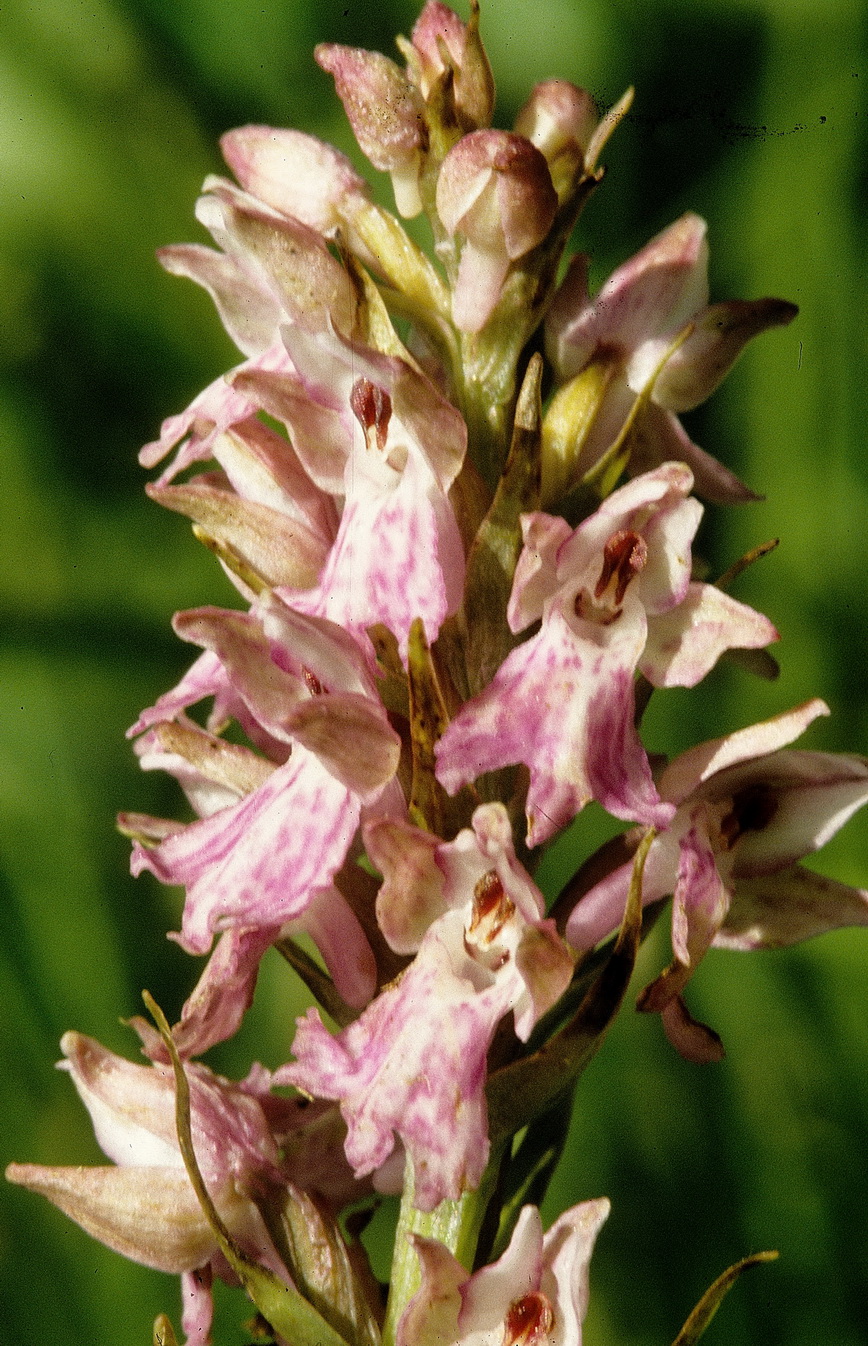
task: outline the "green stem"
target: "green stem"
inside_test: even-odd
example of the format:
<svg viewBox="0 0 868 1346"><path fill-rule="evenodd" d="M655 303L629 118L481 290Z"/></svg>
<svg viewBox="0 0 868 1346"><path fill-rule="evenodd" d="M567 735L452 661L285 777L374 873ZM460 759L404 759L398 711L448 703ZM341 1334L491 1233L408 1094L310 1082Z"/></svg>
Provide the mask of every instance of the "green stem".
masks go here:
<svg viewBox="0 0 868 1346"><path fill-rule="evenodd" d="M419 1288L420 1280L418 1259L409 1236L415 1234L434 1239L445 1245L468 1271L472 1271L476 1248L486 1208L495 1184L501 1156L499 1151L492 1155L478 1190L466 1192L457 1200L443 1201L433 1212L421 1212L414 1205L414 1186L412 1161L407 1158L405 1182L394 1246L389 1296L381 1346L394 1346L399 1321L410 1300Z"/></svg>

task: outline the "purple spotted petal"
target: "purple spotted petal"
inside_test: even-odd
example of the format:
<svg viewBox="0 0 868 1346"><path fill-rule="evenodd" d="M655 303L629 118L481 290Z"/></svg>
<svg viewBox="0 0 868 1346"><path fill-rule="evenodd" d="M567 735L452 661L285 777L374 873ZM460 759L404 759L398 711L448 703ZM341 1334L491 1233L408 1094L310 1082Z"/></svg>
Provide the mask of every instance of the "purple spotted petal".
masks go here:
<svg viewBox="0 0 868 1346"><path fill-rule="evenodd" d="M148 869L163 882L188 887L180 940L189 953L207 952L216 931L229 927L278 926L301 915L316 890L329 886L346 855L359 823L359 799L322 767L316 757L298 745L285 765L277 769L263 786L232 807L192 824L151 850L136 844L132 859L133 874Z"/></svg>
<svg viewBox="0 0 868 1346"><path fill-rule="evenodd" d="M478 1185L487 1162L489 1151L484 1093L487 1049L505 1008L503 991L496 985L478 993L469 980L454 973L452 953L433 930L399 983L384 990L355 1023L333 1038L313 1009L299 1022L294 1045L296 1063L276 1071L275 1083L292 1084L316 1096L338 1100L348 1128L346 1154L358 1178L372 1172L388 1159L398 1139L402 1140L414 1165L416 1206L425 1211Z"/></svg>

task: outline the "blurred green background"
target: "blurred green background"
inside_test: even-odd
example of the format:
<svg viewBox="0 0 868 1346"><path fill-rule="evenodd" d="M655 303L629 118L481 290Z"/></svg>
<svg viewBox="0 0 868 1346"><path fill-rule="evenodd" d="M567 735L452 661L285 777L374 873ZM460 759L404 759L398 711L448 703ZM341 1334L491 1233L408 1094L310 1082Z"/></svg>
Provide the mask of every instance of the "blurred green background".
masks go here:
<svg viewBox="0 0 868 1346"><path fill-rule="evenodd" d="M248 120L303 127L352 150L339 106L310 53L318 39L392 50L392 34L409 31L417 9L406 0L7 0L0 9L0 663L0 927L0 1106L3 1160L90 1164L100 1157L69 1080L52 1069L62 1031L73 1026L132 1056L136 1044L118 1018L138 1011L142 985L174 1012L197 975L193 963L163 936L179 923L178 895L127 875L128 846L112 829L118 807L171 814L177 807L173 783L139 773L122 731L190 661L168 627L174 609L235 599L182 520L145 501L135 452L166 416L236 359L202 293L162 274L152 255L159 244L201 237L191 212L203 175L220 169L216 135ZM610 174L580 225L597 280L688 207L710 220L713 297L787 296L802 306L795 325L759 339L709 406L687 419L695 438L735 468L768 502L725 514L710 510L701 535L713 575L753 544L781 535L781 549L742 578L736 595L766 610L782 631L780 682L765 685L723 666L698 693L658 694L647 717L651 747L668 752L822 694L834 711L804 742L833 749L868 750L866 543L868 496L866 361L866 8L855 0L487 0L482 25L499 84L498 124L508 125L533 81L555 74L585 85L607 105L634 82L636 107L606 151ZM656 1020L626 1012L582 1085L567 1160L552 1192L552 1209L606 1192L614 1205L594 1258L589 1346L667 1346L703 1289L728 1263L758 1248L779 1247L781 1260L742 1281L707 1334L708 1346L863 1346L868 1336L868 931L853 931L776 955L711 954L691 987L691 1008L721 1031L730 1054L719 1067L691 1068L668 1049ZM11 1346L146 1346L158 1310L179 1318L177 1283L107 1253L35 1196L5 1187L0 1192L0 1337ZM267 961L243 1039L214 1054L217 1067L241 1075L254 1055L274 1066L287 1057L297 1000L287 969ZM819 861L826 871L855 884L868 881L868 818L857 818ZM245 1342L243 1300L222 1296L216 1342ZM646 981L666 956L662 937L642 957ZM583 848L597 827L590 809L575 830Z"/></svg>

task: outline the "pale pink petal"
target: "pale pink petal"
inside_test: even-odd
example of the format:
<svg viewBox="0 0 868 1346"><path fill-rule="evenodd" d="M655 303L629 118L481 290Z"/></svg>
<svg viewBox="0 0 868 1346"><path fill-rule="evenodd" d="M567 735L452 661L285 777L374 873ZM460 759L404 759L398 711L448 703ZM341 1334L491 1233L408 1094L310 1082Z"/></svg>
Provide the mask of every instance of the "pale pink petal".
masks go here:
<svg viewBox="0 0 868 1346"><path fill-rule="evenodd" d="M694 686L710 671L725 650L736 648L747 649L763 648L779 638L777 630L767 618L746 605L738 602L712 585L692 582L682 602L667 612L649 617L647 643L639 664L640 671L657 687Z"/></svg>
<svg viewBox="0 0 868 1346"><path fill-rule="evenodd" d="M709 397L727 374L745 345L752 337L771 327L787 325L798 313L796 306L788 301L767 298L755 301L728 301L713 305L696 314L694 331L683 344L669 359L655 382L653 397L656 402L676 412L688 411Z"/></svg>
<svg viewBox="0 0 868 1346"><path fill-rule="evenodd" d="M706 224L699 217L688 213L649 242L641 251L614 272L593 301L582 305L581 273L568 278L570 304L556 300L547 324L547 342L559 354L559 374L566 380L581 369L601 344L631 353L644 339L678 328L708 302Z"/></svg>
<svg viewBox="0 0 868 1346"><path fill-rule="evenodd" d="M244 267L240 260L198 244L184 244L160 248L157 255L164 269L171 274L190 278L206 289L215 304L224 327L238 348L247 356L259 355L271 345L284 314L274 296L257 276Z"/></svg>
<svg viewBox="0 0 868 1346"><path fill-rule="evenodd" d="M662 797L679 804L701 784L715 774L733 766L765 756L785 746L801 735L818 716L830 714L829 708L822 700L814 699L760 723L696 746L677 757L662 773L659 784Z"/></svg>
<svg viewBox="0 0 868 1346"><path fill-rule="evenodd" d="M678 418L671 412L652 403L644 408L634 427L631 454L628 469L630 475L640 474L665 461L677 460L687 464L694 476L696 493L704 499L718 504L736 504L756 501L762 498L748 488L727 468L693 442ZM615 436L610 432L599 446L597 456ZM613 396L611 392L607 396L604 409Z"/></svg>
<svg viewBox="0 0 868 1346"><path fill-rule="evenodd" d="M367 186L344 155L326 143L297 130L248 125L225 133L220 142L224 158L244 188L276 209L298 219L324 234L333 233L340 223L342 208L352 196L367 195Z"/></svg>
<svg viewBox="0 0 868 1346"><path fill-rule="evenodd" d="M44 1196L93 1237L128 1259L161 1271L176 1273L191 1271L206 1262L216 1251L217 1244L183 1168L89 1167L48 1167L15 1163L6 1169L6 1178ZM213 1194L225 1216L233 1196L229 1182ZM234 1197L236 1207L242 1199Z"/></svg>
<svg viewBox="0 0 868 1346"><path fill-rule="evenodd" d="M165 484L196 462L210 458L215 437L237 423L249 419L258 409L257 403L233 387L231 381L234 374L250 370L263 372L290 373L292 368L282 341L276 341L265 352L258 354L210 384L183 412L164 420L158 440L145 445L140 452L139 461L143 467L154 467L186 436L191 436L181 446L172 462L161 474L158 484Z"/></svg>
<svg viewBox="0 0 868 1346"><path fill-rule="evenodd" d="M541 617L546 603L557 591L560 586L558 571L558 558L560 550L573 533L564 518L539 512L521 516L523 547L516 567L507 613L510 629L515 633L522 631Z"/></svg>
<svg viewBox="0 0 868 1346"><path fill-rule="evenodd" d="M543 1239L542 1225L538 1208L529 1205L522 1208L509 1245L498 1261L479 1270L460 1289L462 1304L459 1320L459 1341L479 1339L504 1340L504 1320L513 1303L540 1289L544 1270Z"/></svg>
<svg viewBox="0 0 868 1346"><path fill-rule="evenodd" d="M756 784L771 798L771 816L763 816L761 827L753 829L748 825L740 834L733 850L733 875L748 878L771 873L822 847L868 799L868 759L854 755L791 750L778 752L764 759L751 770L750 764L732 768L714 780L714 793L732 792L737 809L742 794Z"/></svg>
<svg viewBox="0 0 868 1346"><path fill-rule="evenodd" d="M633 869L633 861L618 867L594 886L579 900L568 918L565 930L565 937L571 946L579 950L590 950L617 929L622 921ZM642 892L643 906L672 894L678 873L679 847L677 837L667 830L653 840L643 871Z"/></svg>
<svg viewBox="0 0 868 1346"><path fill-rule="evenodd" d="M583 1202L562 1213L544 1236L543 1243L544 1270L540 1286L556 1306L556 1325L555 1346L582 1346L582 1324L587 1313L589 1298L589 1263L598 1234L610 1211L610 1202L606 1197Z"/></svg>
<svg viewBox="0 0 868 1346"><path fill-rule="evenodd" d="M209 696L213 696L228 688L228 677L217 655L207 649L194 663L174 688L160 697L154 705L141 712L137 721L127 732L127 737L131 738L160 722L173 720L190 706Z"/></svg>
<svg viewBox="0 0 868 1346"><path fill-rule="evenodd" d="M399 953L411 954L417 951L427 930L448 909L444 875L437 859L442 843L439 837L402 821L377 818L364 825L363 833L367 854L384 878L377 895L376 910L378 925L391 948Z"/></svg>

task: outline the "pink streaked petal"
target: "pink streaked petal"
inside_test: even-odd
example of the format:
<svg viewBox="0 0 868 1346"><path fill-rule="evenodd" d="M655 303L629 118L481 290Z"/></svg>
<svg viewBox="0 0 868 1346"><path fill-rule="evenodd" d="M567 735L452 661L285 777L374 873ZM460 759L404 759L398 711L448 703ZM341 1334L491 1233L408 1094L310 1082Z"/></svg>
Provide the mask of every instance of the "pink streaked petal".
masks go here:
<svg viewBox="0 0 868 1346"><path fill-rule="evenodd" d="M138 455L142 467L155 467L185 435L191 436L179 449L175 457L158 479L158 484L167 484L176 475L198 461L209 459L215 437L236 423L248 419L257 411L257 404L232 386L231 379L234 373L251 369L272 372L291 372L291 365L282 342L276 342L266 350L213 382L181 413L166 419L162 425L159 439L144 446Z"/></svg>
<svg viewBox="0 0 868 1346"><path fill-rule="evenodd" d="M830 714L828 706L821 699L814 699L761 723L696 746L677 757L662 773L659 784L662 797L678 804L710 777L728 768L769 754L785 746L801 735L817 717Z"/></svg>
<svg viewBox="0 0 868 1346"><path fill-rule="evenodd" d="M713 946L742 951L785 947L842 927L868 925L868 892L817 874L799 865L793 865L781 871L761 878L737 879L730 908L723 926L715 937Z"/></svg>
<svg viewBox="0 0 868 1346"><path fill-rule="evenodd" d="M726 650L763 648L779 639L778 631L766 617L744 604L738 602L712 585L692 582L683 601L667 612L649 617L648 640L639 665L641 672L657 687L694 686L707 674Z"/></svg>
<svg viewBox="0 0 868 1346"><path fill-rule="evenodd" d="M660 828L668 825L674 813L673 806L661 800L654 784L648 759L635 727L635 709L632 673L624 665L599 670L598 684L588 703L586 728L587 746L587 775L592 794L612 816Z"/></svg>
<svg viewBox="0 0 868 1346"><path fill-rule="evenodd" d="M377 966L371 947L358 919L339 890L333 885L315 893L301 917L284 927L284 934L294 934L296 927L308 935L317 946L340 995L353 1008L362 1009L376 992Z"/></svg>
<svg viewBox="0 0 868 1346"><path fill-rule="evenodd" d="M644 643L644 622L629 619L626 613L609 628L594 627L587 641L580 640L559 612L552 612L539 634L510 654L487 689L464 707L437 744L437 778L451 794L483 773L521 761L530 768L531 781L527 804L529 845L542 843L570 821L592 797L619 817L665 826L673 807L661 804L652 781L646 757L633 727L633 668Z"/></svg>
<svg viewBox="0 0 868 1346"><path fill-rule="evenodd" d="M265 784L234 807L190 825L152 850L135 845L131 868L135 875L147 868L164 883L184 885L188 888L180 941L189 952L207 952L215 932L228 927L275 926L301 916L316 889L328 887L345 857L356 831L359 817L359 800L333 777L312 754L297 745L287 763L275 771Z"/></svg>
<svg viewBox="0 0 868 1346"><path fill-rule="evenodd" d="M868 799L868 759L856 755L784 750L765 758L752 771L750 764L733 768L714 782L715 793L730 790L735 794L756 784L774 795L774 812L759 830L743 830L733 849L733 875L747 878L769 874L822 847Z"/></svg>
<svg viewBox="0 0 868 1346"><path fill-rule="evenodd" d="M521 516L523 547L515 570L512 590L507 611L507 619L511 630L517 634L541 616L546 602L559 590L558 557L561 548L570 537L572 531L565 519L539 512Z"/></svg>
<svg viewBox="0 0 868 1346"><path fill-rule="evenodd" d="M278 938L280 928L263 927L255 929L228 929L221 935L196 986L183 1007L180 1021L172 1031L175 1044L182 1057L198 1057L215 1044L228 1039L234 1035L253 999L261 958L269 946Z"/></svg>
<svg viewBox="0 0 868 1346"><path fill-rule="evenodd" d="M314 616L326 617L361 638L368 627L381 622L395 635L405 658L409 629L415 618L421 617L429 642L434 642L445 617L456 610L461 600L464 567L463 548L452 508L420 461L411 456L391 489L384 489L372 480L356 486L352 500L348 497L335 543L316 589L293 593L282 589L279 594L291 605Z"/></svg>
<svg viewBox="0 0 868 1346"><path fill-rule="evenodd" d="M355 1023L333 1038L313 1011L299 1021L294 1046L297 1062L276 1072L275 1083L292 1084L316 1096L339 1100L348 1128L346 1155L359 1177L374 1171L390 1156L397 1138L402 1139L414 1164L416 1206L425 1211L478 1185L487 1162L488 1144L484 1090L487 1050L505 1007L501 991L495 986L478 993L466 979L454 974L450 952L433 929L400 982L382 992Z"/></svg>

